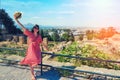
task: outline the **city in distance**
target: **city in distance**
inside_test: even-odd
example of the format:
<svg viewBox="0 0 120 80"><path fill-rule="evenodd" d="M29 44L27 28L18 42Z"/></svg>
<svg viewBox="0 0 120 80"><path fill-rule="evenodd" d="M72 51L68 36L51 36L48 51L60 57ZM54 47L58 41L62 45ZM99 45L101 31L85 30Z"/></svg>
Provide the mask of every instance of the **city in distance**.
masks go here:
<svg viewBox="0 0 120 80"><path fill-rule="evenodd" d="M92 30L99 30L103 28L105 28L105 29L109 27L113 27L117 32L120 32L120 27L118 26L108 26L104 27L100 26L102 27L98 27L86 26L61 26L63 25L58 26L46 25L39 25L41 29L80 29L81 31ZM25 27L29 29L30 29L36 24L28 23L23 25L25 26ZM19 25L16 26L19 28Z"/></svg>

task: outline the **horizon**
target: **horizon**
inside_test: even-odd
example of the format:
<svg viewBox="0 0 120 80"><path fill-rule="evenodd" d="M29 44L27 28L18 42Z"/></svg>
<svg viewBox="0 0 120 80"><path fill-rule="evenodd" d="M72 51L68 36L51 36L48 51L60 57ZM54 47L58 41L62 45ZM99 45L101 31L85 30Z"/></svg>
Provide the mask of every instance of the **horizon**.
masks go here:
<svg viewBox="0 0 120 80"><path fill-rule="evenodd" d="M39 25L41 29L69 29L73 30L71 29L75 30L74 29L78 30L78 29L82 31L91 30L97 30L97 31L103 28L105 29L109 29L107 28L112 27L118 32L120 32L120 28L118 27L109 26L110 27L92 27L87 26L81 27L82 26L76 27L74 27L70 26L72 27L68 26L58 26L44 25ZM31 29L34 25L35 24L29 23L25 24L23 24L26 28ZM18 24L17 27L19 26Z"/></svg>
<svg viewBox="0 0 120 80"><path fill-rule="evenodd" d="M50 0L14 0L0 0L1 5L1 9L5 9L5 10L14 21L13 14L17 11L22 12L22 18L19 20L24 24L25 24L29 23L42 25L59 26L63 26L82 27L86 27L84 26L91 27L110 27L108 26L118 27L118 28L120 27L119 23L120 19L120 10L119 12L120 4L119 6L120 0L56 0L58 1Z"/></svg>

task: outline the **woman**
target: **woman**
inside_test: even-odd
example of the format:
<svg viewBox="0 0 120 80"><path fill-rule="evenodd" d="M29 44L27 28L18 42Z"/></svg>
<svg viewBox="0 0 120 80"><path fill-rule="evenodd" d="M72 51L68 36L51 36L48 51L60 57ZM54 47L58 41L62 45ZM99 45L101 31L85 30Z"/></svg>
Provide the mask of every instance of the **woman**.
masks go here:
<svg viewBox="0 0 120 80"><path fill-rule="evenodd" d="M40 44L44 45L44 48L45 46L47 50L48 50L46 46L42 43L42 39L40 35L39 34L39 26L37 25L33 26L32 31L30 31L23 26L15 16L14 17L16 21L21 27L24 33L28 38L28 48L26 52L26 56L25 57L20 63L21 64L29 65L30 67L31 72L32 76L32 80L37 80L35 78L34 71L34 67L41 63L41 58L42 58L40 54L41 54L40 45L39 47Z"/></svg>

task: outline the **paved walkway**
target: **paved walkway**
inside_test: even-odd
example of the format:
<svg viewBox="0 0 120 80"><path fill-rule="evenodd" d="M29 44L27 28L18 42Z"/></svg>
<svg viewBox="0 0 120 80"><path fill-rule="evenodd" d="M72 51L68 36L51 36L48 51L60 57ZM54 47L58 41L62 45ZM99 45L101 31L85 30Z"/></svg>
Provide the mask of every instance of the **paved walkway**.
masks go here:
<svg viewBox="0 0 120 80"><path fill-rule="evenodd" d="M0 63L0 80L31 80L31 76L30 72L29 67L17 65L9 65L4 63ZM74 79L63 77L60 76L58 71L54 70L45 70L47 69L43 70L43 75L41 76L37 76L37 78L36 76L37 80L88 80L90 79L80 78L82 77L77 78L75 77ZM79 67L75 67L74 69L78 70L82 70L87 71L96 72L100 73L113 75L116 76L120 76L120 70L116 70L101 68L97 68L86 66L83 66ZM49 65L58 67L63 66L71 66L74 64L68 63L63 63L49 60L48 58L43 58L43 63L45 64L49 64ZM36 68L35 70L36 72L41 70ZM96 80L101 80L99 79L93 79ZM102 80L104 80L103 78ZM118 78L117 80L119 80Z"/></svg>
<svg viewBox="0 0 120 80"><path fill-rule="evenodd" d="M81 65L80 67L76 67L73 69L78 70L86 71L98 73L104 74L108 75L106 74L114 76L119 76L120 78L120 70L117 70L104 68L91 67L89 66ZM62 62L52 61L48 59L49 60L44 60L44 59L43 57L43 62L44 64L48 64L52 66L58 67L67 66L71 66L72 68L73 64L71 63L66 63Z"/></svg>
<svg viewBox="0 0 120 80"><path fill-rule="evenodd" d="M31 77L30 74L31 76L30 72L29 67L17 65L10 65L2 63L0 63L0 80L31 80ZM42 76L37 76L37 78L36 76L37 80L76 80L74 79L67 78L63 77L60 77L58 72L54 70L50 70L48 71L44 71ZM35 69L35 71L40 71L37 69Z"/></svg>

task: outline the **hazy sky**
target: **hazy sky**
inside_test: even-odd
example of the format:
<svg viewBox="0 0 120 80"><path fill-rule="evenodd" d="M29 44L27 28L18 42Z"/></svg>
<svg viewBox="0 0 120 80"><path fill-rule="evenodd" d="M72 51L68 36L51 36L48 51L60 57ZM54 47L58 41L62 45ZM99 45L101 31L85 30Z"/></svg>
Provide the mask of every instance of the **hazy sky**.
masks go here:
<svg viewBox="0 0 120 80"><path fill-rule="evenodd" d="M120 0L1 0L1 5L0 3L1 8L5 9L8 14L9 14L11 18L13 18L13 14L17 11L19 11L23 13L23 15L21 21L21 22L25 24L27 23L31 23L36 24L36 23L42 25L50 25L73 26L84 26L101 27L107 27L111 26L120 27Z"/></svg>

